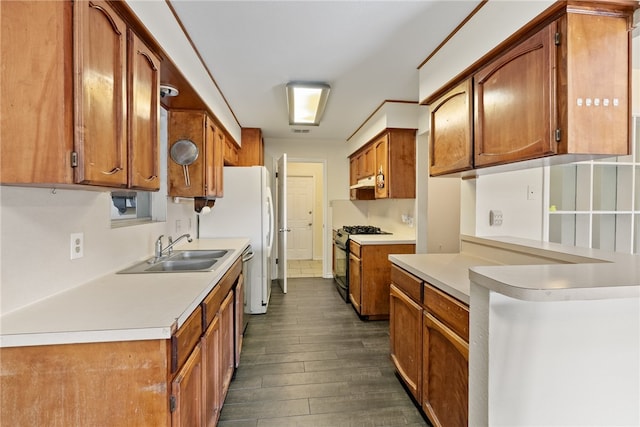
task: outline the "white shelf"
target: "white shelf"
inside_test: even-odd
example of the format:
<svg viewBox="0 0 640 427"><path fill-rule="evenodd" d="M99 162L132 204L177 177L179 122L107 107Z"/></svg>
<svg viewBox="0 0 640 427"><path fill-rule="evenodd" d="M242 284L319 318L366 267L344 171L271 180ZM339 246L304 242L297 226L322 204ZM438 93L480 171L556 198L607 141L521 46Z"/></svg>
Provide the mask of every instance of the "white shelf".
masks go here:
<svg viewBox="0 0 640 427"><path fill-rule="evenodd" d="M553 166L549 168L548 214L547 218L548 240L557 243L622 252L640 253L640 161L640 116L632 116L632 153L629 155L598 160L585 161L566 165Z"/></svg>

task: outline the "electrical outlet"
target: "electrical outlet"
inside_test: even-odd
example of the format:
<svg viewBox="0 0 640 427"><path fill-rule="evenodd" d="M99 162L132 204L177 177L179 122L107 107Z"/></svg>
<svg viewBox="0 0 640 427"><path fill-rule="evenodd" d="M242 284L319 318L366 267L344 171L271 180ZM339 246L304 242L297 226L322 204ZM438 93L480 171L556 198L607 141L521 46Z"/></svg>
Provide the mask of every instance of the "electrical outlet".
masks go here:
<svg viewBox="0 0 640 427"><path fill-rule="evenodd" d="M83 257L83 252L84 242L83 233L71 233L70 236L70 260L81 258Z"/></svg>
<svg viewBox="0 0 640 427"><path fill-rule="evenodd" d="M490 213L489 222L491 226L501 226L503 221L503 216L502 211L496 210L490 210Z"/></svg>

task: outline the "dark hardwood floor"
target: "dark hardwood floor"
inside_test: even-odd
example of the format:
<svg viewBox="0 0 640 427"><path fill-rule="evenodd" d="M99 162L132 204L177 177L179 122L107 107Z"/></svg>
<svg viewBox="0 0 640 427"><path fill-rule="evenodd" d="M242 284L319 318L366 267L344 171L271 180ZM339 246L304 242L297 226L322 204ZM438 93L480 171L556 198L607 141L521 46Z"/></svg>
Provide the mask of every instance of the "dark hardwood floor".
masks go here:
<svg viewBox="0 0 640 427"><path fill-rule="evenodd" d="M388 321L361 321L351 306L340 299L332 279L312 278L288 279L289 289L285 296L278 286L274 286L267 315L251 315L245 335L240 365L231 384L220 418L219 426L272 426L276 427L299 426L337 427L348 426L428 426L396 377L389 356Z"/></svg>

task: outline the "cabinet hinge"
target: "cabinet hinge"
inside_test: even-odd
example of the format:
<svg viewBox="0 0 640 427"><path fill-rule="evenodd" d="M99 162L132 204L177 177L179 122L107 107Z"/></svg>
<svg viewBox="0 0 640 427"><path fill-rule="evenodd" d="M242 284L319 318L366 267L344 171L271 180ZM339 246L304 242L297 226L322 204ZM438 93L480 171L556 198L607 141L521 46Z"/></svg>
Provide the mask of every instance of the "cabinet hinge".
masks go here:
<svg viewBox="0 0 640 427"><path fill-rule="evenodd" d="M175 411L176 407L176 399L174 395L171 395L169 405L170 403L170 408L169 408L171 413Z"/></svg>
<svg viewBox="0 0 640 427"><path fill-rule="evenodd" d="M561 36L560 32L557 32L555 33L554 42L556 46L560 45L561 41Z"/></svg>
<svg viewBox="0 0 640 427"><path fill-rule="evenodd" d="M278 178L278 172L275 173L275 178Z"/></svg>
<svg viewBox="0 0 640 427"><path fill-rule="evenodd" d="M555 140L556 142L560 142L561 140L561 128L560 130L559 128L555 130Z"/></svg>
<svg viewBox="0 0 640 427"><path fill-rule="evenodd" d="M72 150L70 158L71 163L71 167L77 167L78 165L78 153Z"/></svg>

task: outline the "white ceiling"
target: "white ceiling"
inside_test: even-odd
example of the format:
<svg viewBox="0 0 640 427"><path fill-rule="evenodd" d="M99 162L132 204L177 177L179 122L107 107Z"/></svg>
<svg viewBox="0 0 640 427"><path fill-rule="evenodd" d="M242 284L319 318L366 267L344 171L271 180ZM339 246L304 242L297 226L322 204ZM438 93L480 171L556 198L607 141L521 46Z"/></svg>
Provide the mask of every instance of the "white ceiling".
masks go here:
<svg viewBox="0 0 640 427"><path fill-rule="evenodd" d="M425 0L417 1L399 0L393 1L351 0L329 1L214 1L170 0L171 4L242 127L259 127L267 139L303 139L346 140L384 100L418 101L418 66L464 19L478 4L480 0L466 1ZM322 123L307 134L294 134L288 124L284 85L292 80L328 82L332 87Z"/></svg>

